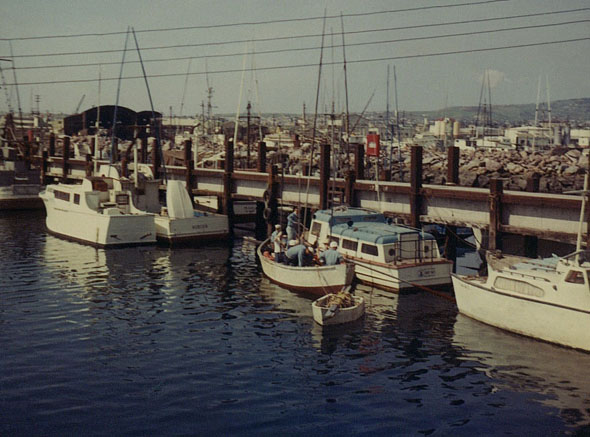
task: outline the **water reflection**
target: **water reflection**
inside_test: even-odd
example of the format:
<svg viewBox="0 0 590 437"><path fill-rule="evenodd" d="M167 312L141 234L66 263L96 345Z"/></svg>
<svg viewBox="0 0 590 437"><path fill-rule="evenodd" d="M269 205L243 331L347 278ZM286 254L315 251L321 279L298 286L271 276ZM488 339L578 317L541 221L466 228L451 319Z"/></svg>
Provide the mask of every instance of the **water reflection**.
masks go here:
<svg viewBox="0 0 590 437"><path fill-rule="evenodd" d="M561 347L523 337L494 328L458 314L454 327L453 344L461 350L461 359L474 361L479 363L476 368L485 373L492 381L494 391L507 390L537 394L542 396L534 398L539 402L548 406L557 408L562 419L569 425L590 425L590 354Z"/></svg>

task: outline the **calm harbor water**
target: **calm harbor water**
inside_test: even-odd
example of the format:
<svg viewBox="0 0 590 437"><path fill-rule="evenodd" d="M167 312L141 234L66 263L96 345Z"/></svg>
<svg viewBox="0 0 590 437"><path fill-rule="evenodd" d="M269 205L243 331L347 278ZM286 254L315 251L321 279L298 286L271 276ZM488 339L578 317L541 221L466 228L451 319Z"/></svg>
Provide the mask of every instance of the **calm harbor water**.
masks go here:
<svg viewBox="0 0 590 437"><path fill-rule="evenodd" d="M254 246L238 237L233 244L173 249L152 247L99 250L46 235L43 212L0 213L0 435L359 435L471 435L480 434L551 435L590 433L590 355L505 333L458 315L454 304L425 293L394 295L362 286L356 291L368 299L366 318L348 326L323 330L311 320L311 299L279 288L264 279L255 258ZM469 254L460 262L473 266L474 258Z"/></svg>

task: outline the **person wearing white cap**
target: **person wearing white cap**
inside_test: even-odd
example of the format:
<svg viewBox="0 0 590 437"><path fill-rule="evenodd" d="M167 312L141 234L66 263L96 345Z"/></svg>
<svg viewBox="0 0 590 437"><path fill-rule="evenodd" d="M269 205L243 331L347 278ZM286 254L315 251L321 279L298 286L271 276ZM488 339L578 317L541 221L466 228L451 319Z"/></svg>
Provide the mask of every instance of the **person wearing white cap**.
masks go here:
<svg viewBox="0 0 590 437"><path fill-rule="evenodd" d="M289 240L289 248L286 252L286 256L288 261L290 265L297 265L301 267L308 265L311 261L311 251L304 243L298 244L298 240Z"/></svg>
<svg viewBox="0 0 590 437"><path fill-rule="evenodd" d="M282 258L283 246L282 248L281 240L283 235L282 233L280 224L275 224L275 231L271 235L270 241L273 245L273 247L275 262L280 262Z"/></svg>
<svg viewBox="0 0 590 437"><path fill-rule="evenodd" d="M329 246L329 249L321 253L319 258L321 262L326 265L335 265L341 263L343 260L343 256L337 251L338 245L335 241L332 241Z"/></svg>

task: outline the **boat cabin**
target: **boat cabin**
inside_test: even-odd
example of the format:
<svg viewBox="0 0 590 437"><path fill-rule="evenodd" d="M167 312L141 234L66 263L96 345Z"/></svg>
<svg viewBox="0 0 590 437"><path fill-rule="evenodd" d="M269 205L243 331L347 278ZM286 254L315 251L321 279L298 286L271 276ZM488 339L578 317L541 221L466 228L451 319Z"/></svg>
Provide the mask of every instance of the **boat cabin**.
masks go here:
<svg viewBox="0 0 590 437"><path fill-rule="evenodd" d="M317 243L327 245L332 241L337 241L339 253L349 257L360 258L365 260L390 264L411 263L432 261L441 259L437 242L433 235L422 230L399 224L395 224L381 213L360 208L346 208L318 211L313 217L308 239L311 244Z"/></svg>

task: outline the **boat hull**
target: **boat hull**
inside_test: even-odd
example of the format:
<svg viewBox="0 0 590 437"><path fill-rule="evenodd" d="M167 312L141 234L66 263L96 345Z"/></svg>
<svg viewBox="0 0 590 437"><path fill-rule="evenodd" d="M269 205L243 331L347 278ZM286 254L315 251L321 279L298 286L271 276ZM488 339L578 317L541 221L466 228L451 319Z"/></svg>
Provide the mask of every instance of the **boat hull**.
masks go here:
<svg viewBox="0 0 590 437"><path fill-rule="evenodd" d="M186 243L224 239L228 238L229 232L227 216L219 215L202 215L198 216L185 218L173 218L162 216L155 216L155 222L156 232L158 241L166 242L171 244L178 243Z"/></svg>
<svg viewBox="0 0 590 437"><path fill-rule="evenodd" d="M429 263L398 265L372 262L355 258L355 274L358 280L366 284L374 286L390 291L397 292L422 287L433 287L440 288L449 287L451 283L452 262L446 260Z"/></svg>
<svg viewBox="0 0 590 437"><path fill-rule="evenodd" d="M354 267L348 263L344 263L331 266L324 266L302 267L292 266L276 262L264 256L261 252L261 246L257 251L264 274L273 282L284 288L318 296L323 296L329 293L335 293L341 290L342 288L351 284L354 278Z"/></svg>
<svg viewBox="0 0 590 437"><path fill-rule="evenodd" d="M89 212L55 207L51 199L43 198L47 211L46 226L48 231L53 234L66 239L98 247L109 247L154 244L156 241L156 232L153 214L136 214L114 215L103 214L96 212Z"/></svg>
<svg viewBox="0 0 590 437"><path fill-rule="evenodd" d="M530 298L524 295L514 295L490 288L481 280L453 275L452 280L459 312L465 315L489 325L519 334L557 344L583 350L590 351L590 311L572 308L553 303Z"/></svg>
<svg viewBox="0 0 590 437"><path fill-rule="evenodd" d="M337 325L352 322L362 317L365 311L365 303L363 298L358 296L354 296L355 305L352 307L339 309L333 317L326 317L326 315L328 308L321 307L324 301L330 297L328 296L323 296L312 303L312 310L314 321L323 326Z"/></svg>

